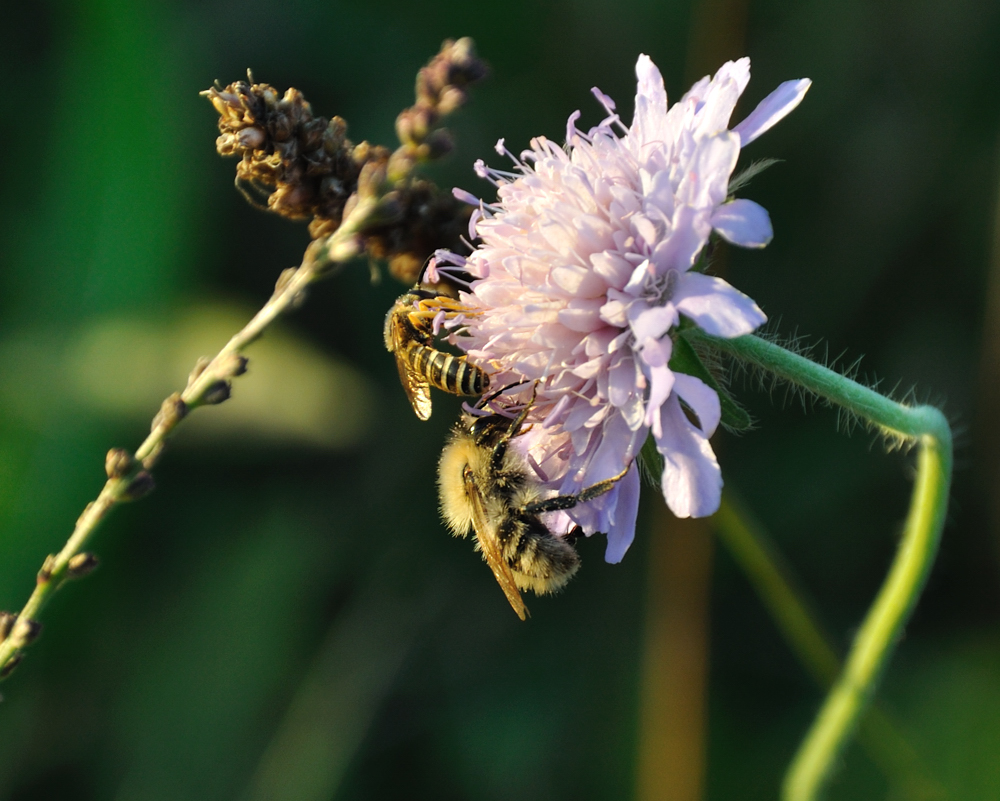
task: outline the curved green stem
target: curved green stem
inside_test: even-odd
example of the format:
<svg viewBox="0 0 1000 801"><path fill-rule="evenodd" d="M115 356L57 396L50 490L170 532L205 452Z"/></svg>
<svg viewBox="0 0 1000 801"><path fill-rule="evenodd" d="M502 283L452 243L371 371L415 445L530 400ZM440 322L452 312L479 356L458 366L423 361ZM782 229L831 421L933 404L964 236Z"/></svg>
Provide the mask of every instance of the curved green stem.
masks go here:
<svg viewBox="0 0 1000 801"><path fill-rule="evenodd" d="M718 512L711 518L715 532L746 576L791 648L818 686L825 691L831 688L842 668L837 650L808 603L791 570L766 533L727 487ZM888 713L875 700L859 721L858 739L862 747L887 778L900 799L915 801L939 801L947 797L946 791L927 769L920 756Z"/></svg>
<svg viewBox="0 0 1000 801"><path fill-rule="evenodd" d="M886 579L859 630L844 667L788 770L783 788L784 801L810 801L818 796L838 757L856 727L926 581L935 556L946 515L952 467L952 435L946 419L939 409L928 406L905 406L806 358L757 337L747 336L729 340L714 338L692 329L684 334L806 389L842 407L904 444L915 444L919 448L916 479L908 515L897 553Z"/></svg>
<svg viewBox="0 0 1000 801"><path fill-rule="evenodd" d="M0 680L7 677L20 660L23 650L36 637L38 615L54 594L74 573L72 560L82 552L103 520L118 503L134 499L153 486L147 472L156 463L167 437L190 410L212 402L211 393L239 372L234 372L233 360L273 322L296 305L309 285L318 279L329 275L334 267L352 258L358 251L358 232L377 209L376 198L366 198L359 202L352 213L328 239L312 243L301 265L280 282L273 295L246 325L200 371L196 368L185 390L167 399L152 425L150 433L136 451L130 468L119 476L109 469L109 477L97 498L87 506L77 521L72 533L60 552L47 558L37 576L36 586L27 602L16 617L17 622L0 617ZM169 408L174 410L172 414L163 413Z"/></svg>

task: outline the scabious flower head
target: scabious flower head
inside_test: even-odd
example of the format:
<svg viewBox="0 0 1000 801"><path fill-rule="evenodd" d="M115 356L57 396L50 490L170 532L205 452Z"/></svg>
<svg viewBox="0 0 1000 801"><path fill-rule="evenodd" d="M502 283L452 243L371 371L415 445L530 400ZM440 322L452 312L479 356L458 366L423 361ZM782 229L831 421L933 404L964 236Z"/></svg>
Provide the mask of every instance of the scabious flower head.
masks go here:
<svg viewBox="0 0 1000 801"><path fill-rule="evenodd" d="M540 479L556 494L572 494L632 467L612 491L547 519L552 531L565 531L573 524L608 534L607 561L619 562L634 537L640 483L634 460L650 433L664 459L661 487L669 508L679 517L711 515L718 508L723 478L709 440L721 420L718 394L699 379L671 369L672 337L683 316L713 336L734 337L752 332L767 318L752 300L721 279L692 270L713 231L735 245L758 248L768 244L773 233L767 211L751 200L729 198L728 187L740 150L797 106L811 83L807 80L785 82L731 131L728 126L734 108L749 79L749 58L725 64L712 79L705 77L669 109L661 74L645 54L636 63L638 84L633 124L624 127L610 98L593 90L609 116L585 134L576 127L579 111L569 117L565 149L540 136L517 159L499 141L497 150L514 160L515 172L502 172L477 163L477 172L498 186L498 203L487 205L455 190L481 207L471 223L482 244L468 257L440 252L433 269L446 272L451 264L473 277L462 299L469 308L462 336L453 337L473 361L493 372L492 386L537 381L527 430L515 440Z"/></svg>

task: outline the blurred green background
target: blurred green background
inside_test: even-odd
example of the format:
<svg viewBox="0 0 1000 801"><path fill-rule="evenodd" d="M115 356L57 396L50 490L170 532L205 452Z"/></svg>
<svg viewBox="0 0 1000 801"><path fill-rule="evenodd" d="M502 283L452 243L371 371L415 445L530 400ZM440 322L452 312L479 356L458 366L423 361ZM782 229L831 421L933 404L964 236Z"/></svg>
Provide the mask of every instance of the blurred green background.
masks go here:
<svg viewBox="0 0 1000 801"><path fill-rule="evenodd" d="M198 91L243 77L302 89L318 114L345 116L353 139L392 145L394 115L411 103L414 75L446 37L472 36L494 73L452 123L459 149L430 173L442 184L490 194L470 168L502 135L516 152L538 133L562 141L567 115L579 107L586 126L602 116L588 89L599 85L630 120L636 55L648 52L662 69L672 98L726 57L750 54L755 72L738 117L783 80L809 76L815 83L801 107L745 154L784 159L744 192L770 210L777 237L765 251L729 253L729 279L757 300L783 333L800 332L849 362L864 354L860 374L943 405L959 432L952 508L936 570L879 692L932 778L925 797L1000 799L1000 425L1000 264L997 247L1000 6L988 0L781 3L774 0L450 3L222 0L174 2L7 2L0 45L7 94L0 224L0 608L19 609L44 555L60 548L81 508L99 491L108 447L136 447L162 397L181 385L196 356L215 351L267 297L280 270L297 263L309 238L303 227L255 211L232 189L234 163L214 155L215 113ZM101 571L59 594L45 614L45 634L7 683L0 711L0 800L142 799L602 799L635 797L643 740L639 714L654 701L640 668L652 650L683 647L649 640L657 587L655 492L647 493L638 539L621 566L603 564L603 537L581 543L584 568L561 597L528 600L534 617L521 625L469 543L450 539L437 519L436 456L459 403L436 395L434 418L423 425L411 413L381 339L382 316L400 290L389 278L373 287L362 263L315 289L306 305L251 349L251 368L226 406L196 414L174 439L151 498L117 512L95 540ZM725 477L785 554L842 649L886 572L909 493L910 462L861 431L838 435L836 414L736 377L733 388L760 423L754 432L716 437ZM694 790L661 782L659 799L770 799L821 698L728 554L718 546L705 563L712 587L690 620L708 625L705 719L686 723ZM907 798L856 745L844 757L829 799ZM700 694L698 680L666 687L667 694Z"/></svg>

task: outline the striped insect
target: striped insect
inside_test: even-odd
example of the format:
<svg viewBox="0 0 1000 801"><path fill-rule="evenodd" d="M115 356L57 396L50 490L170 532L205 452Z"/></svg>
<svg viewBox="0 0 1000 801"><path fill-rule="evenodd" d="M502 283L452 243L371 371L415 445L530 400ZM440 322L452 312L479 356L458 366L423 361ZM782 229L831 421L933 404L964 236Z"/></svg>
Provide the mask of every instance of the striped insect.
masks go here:
<svg viewBox="0 0 1000 801"><path fill-rule="evenodd" d="M395 356L401 383L418 418L426 421L431 415L430 386L457 395L478 396L489 390L489 375L479 367L469 363L464 355L458 356L434 348L434 319L443 312L448 317L464 312L464 307L453 299L430 290L421 289L418 285L398 298L386 316L384 328L385 347Z"/></svg>

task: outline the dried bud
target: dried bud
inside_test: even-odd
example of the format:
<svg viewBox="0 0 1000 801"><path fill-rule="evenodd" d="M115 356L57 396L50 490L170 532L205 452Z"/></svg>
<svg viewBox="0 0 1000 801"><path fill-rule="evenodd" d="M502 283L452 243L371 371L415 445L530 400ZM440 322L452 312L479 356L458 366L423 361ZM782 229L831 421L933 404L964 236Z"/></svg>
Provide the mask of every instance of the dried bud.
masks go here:
<svg viewBox="0 0 1000 801"><path fill-rule="evenodd" d="M235 137L234 149L237 148L241 150L255 150L260 148L264 143L266 139L266 135L264 131L257 127L248 127L239 132Z"/></svg>
<svg viewBox="0 0 1000 801"><path fill-rule="evenodd" d="M386 164L376 161L368 161L361 170L357 184L359 198L372 197L379 195L386 181Z"/></svg>
<svg viewBox="0 0 1000 801"><path fill-rule="evenodd" d="M11 629L10 636L11 641L15 648L23 648L34 642L40 634L43 626L40 622L20 617Z"/></svg>
<svg viewBox="0 0 1000 801"><path fill-rule="evenodd" d="M36 576L36 583L40 585L44 584L50 580L56 564L56 555L50 554L45 558L41 567Z"/></svg>
<svg viewBox="0 0 1000 801"><path fill-rule="evenodd" d="M113 448L107 452L105 464L106 473L109 479L119 479L131 472L135 465L135 460L132 454L124 448Z"/></svg>
<svg viewBox="0 0 1000 801"><path fill-rule="evenodd" d="M23 658L23 653L19 652L13 655L0 670L0 679L4 679L8 677L22 660Z"/></svg>
<svg viewBox="0 0 1000 801"><path fill-rule="evenodd" d="M391 273L409 286L419 278L420 270L437 248L455 249L462 247L462 237L466 235L472 207L458 201L449 193L442 192L430 183L423 181L412 181L409 185L394 192L393 198L402 214L395 219L365 230L365 246L370 258L388 261Z"/></svg>
<svg viewBox="0 0 1000 801"><path fill-rule="evenodd" d="M230 353L221 359L217 367L218 373L222 376L230 378L240 376L247 372L248 358L236 353Z"/></svg>
<svg viewBox="0 0 1000 801"><path fill-rule="evenodd" d="M155 484L153 477L149 472L143 470L138 473L129 484L120 499L124 501L133 501L141 499L154 490Z"/></svg>
<svg viewBox="0 0 1000 801"><path fill-rule="evenodd" d="M181 398L180 393L175 392L164 401L160 410L154 418L152 425L153 430L162 427L169 431L186 415L188 410L186 404Z"/></svg>
<svg viewBox="0 0 1000 801"><path fill-rule="evenodd" d="M414 136L413 116L411 109L406 109L398 115L396 122L396 134L402 144L415 144L417 141Z"/></svg>
<svg viewBox="0 0 1000 801"><path fill-rule="evenodd" d="M94 554L85 552L74 555L69 560L67 566L69 576L73 578L80 578L87 575L97 568L99 564L99 560Z"/></svg>
<svg viewBox="0 0 1000 801"><path fill-rule="evenodd" d="M1 611L0 614L0 642L6 639L14 625L17 619L17 615L13 613L5 611Z"/></svg>
<svg viewBox="0 0 1000 801"><path fill-rule="evenodd" d="M439 129L432 132L427 138L421 150L421 157L425 159L430 160L441 158L450 153L454 147L454 141L452 136L447 129ZM426 152L422 149L426 147Z"/></svg>
<svg viewBox="0 0 1000 801"><path fill-rule="evenodd" d="M231 383L227 380L219 380L212 383L205 391L201 400L205 405L217 405L229 399L231 395Z"/></svg>

